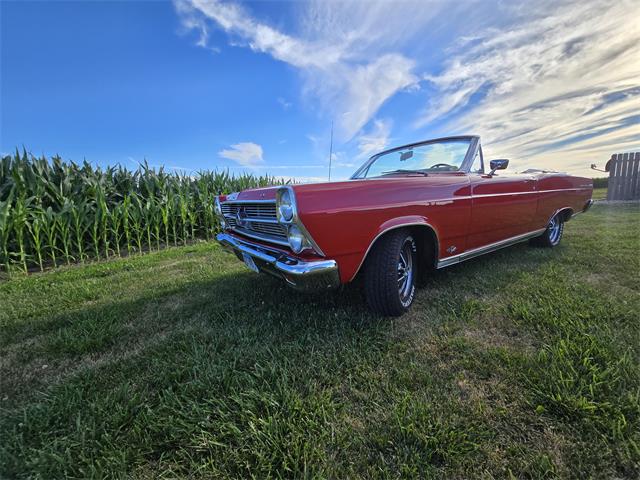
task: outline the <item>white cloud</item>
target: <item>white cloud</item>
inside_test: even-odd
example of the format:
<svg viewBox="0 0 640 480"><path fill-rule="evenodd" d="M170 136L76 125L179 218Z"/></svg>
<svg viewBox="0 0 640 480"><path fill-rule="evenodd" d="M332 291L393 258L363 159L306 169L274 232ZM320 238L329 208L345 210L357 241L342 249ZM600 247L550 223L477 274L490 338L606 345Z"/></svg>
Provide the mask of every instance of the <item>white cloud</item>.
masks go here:
<svg viewBox="0 0 640 480"><path fill-rule="evenodd" d="M261 146L255 143L249 142L241 142L243 143L233 144L227 149L221 150L218 154L220 157L232 160L236 162L241 166L253 168L260 166L264 163L263 154L263 150Z"/></svg>
<svg viewBox="0 0 640 480"><path fill-rule="evenodd" d="M335 119L337 139L349 141L375 114L384 102L400 91L415 86L419 79L414 73L415 61L392 49L435 15L439 3L433 2L428 9L421 3L410 3L390 8L390 4L365 2L341 3L320 1L307 4L298 36L287 34L253 17L250 12L237 3L214 0L173 0L185 28L198 30L201 39L208 36L208 20L228 34L234 44L244 45L254 51L267 54L298 69L304 80L304 93L318 101L325 112ZM407 20L410 12L412 21Z"/></svg>
<svg viewBox="0 0 640 480"><path fill-rule="evenodd" d="M438 91L417 122L418 126L426 125L433 120L454 114L448 124L449 130L481 134L487 151L499 156L511 156L514 167L519 170L533 165L589 175L589 163L603 163L613 152L640 148L640 61L640 30L632 1L612 2L594 0L580 3L529 4L532 11L522 17L518 16L503 29L487 28L457 46L441 74L426 77ZM474 95L481 98L480 102L469 102Z"/></svg>
<svg viewBox="0 0 640 480"><path fill-rule="evenodd" d="M278 96L277 101L285 111L292 107L293 104L285 99L281 97L279 97Z"/></svg>
<svg viewBox="0 0 640 480"><path fill-rule="evenodd" d="M385 149L390 144L391 120L382 120L376 119L373 123L372 128L367 132L361 134L357 139L359 157L368 157Z"/></svg>
<svg viewBox="0 0 640 480"><path fill-rule="evenodd" d="M303 99L311 100L325 115L326 124L335 120L335 142L354 144L362 156L388 145L391 126L374 119L386 101L403 91L420 89L412 98L429 96L407 119L394 118L397 124L410 120L418 131L427 128L433 134L476 133L482 136L488 156L510 156L515 169L537 166L587 173L590 162L602 163L612 152L640 148L640 89L640 30L635 0L552 0L526 1L476 0L454 3L439 0L391 2L313 0L309 2L289 4L295 15L290 28L275 27L233 0L173 0L184 27L199 32L198 44L209 47L211 29L224 30L230 43L261 53L294 67L301 75ZM315 143L319 158L326 158L324 141ZM425 134L410 132L416 140ZM281 105L286 109L289 101L282 99Z"/></svg>

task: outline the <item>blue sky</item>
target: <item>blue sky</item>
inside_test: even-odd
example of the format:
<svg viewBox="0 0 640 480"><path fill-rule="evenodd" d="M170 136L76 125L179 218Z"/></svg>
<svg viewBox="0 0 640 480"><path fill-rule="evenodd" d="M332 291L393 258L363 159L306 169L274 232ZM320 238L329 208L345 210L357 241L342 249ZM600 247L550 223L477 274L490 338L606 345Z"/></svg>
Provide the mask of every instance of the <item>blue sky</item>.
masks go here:
<svg viewBox="0 0 640 480"><path fill-rule="evenodd" d="M197 0L115 2L0 2L1 28L0 149L4 154L24 145L34 154L58 154L68 159L134 166L145 158L152 164L190 171L218 168L318 181L327 177L331 122L334 126L333 178L347 178L367 156L382 148L436 136L475 132L483 137L486 157L510 157L514 171L535 166L591 175L590 163L604 164L611 153L640 149L640 35L638 10L632 1L529 2L505 1L337 2L250 2Z"/></svg>

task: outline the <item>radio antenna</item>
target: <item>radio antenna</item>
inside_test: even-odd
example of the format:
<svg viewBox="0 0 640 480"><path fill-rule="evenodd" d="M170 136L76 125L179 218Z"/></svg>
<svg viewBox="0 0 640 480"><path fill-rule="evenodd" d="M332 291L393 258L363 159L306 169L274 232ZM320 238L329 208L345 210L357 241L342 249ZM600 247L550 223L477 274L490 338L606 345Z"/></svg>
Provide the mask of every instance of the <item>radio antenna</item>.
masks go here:
<svg viewBox="0 0 640 480"><path fill-rule="evenodd" d="M333 121L332 119L331 127L330 144L329 163L329 170L328 181L332 180L331 179L332 156L333 134Z"/></svg>

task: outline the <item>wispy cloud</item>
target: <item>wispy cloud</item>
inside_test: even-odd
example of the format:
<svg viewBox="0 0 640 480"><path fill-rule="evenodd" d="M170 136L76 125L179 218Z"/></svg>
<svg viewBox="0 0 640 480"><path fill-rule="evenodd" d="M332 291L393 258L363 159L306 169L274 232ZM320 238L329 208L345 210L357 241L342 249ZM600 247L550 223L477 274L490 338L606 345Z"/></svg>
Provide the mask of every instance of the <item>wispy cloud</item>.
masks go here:
<svg viewBox="0 0 640 480"><path fill-rule="evenodd" d="M236 162L241 166L253 168L261 166L264 162L263 155L263 150L261 146L252 142L244 142L242 143L234 144L229 147L218 152L220 157L232 160Z"/></svg>
<svg viewBox="0 0 640 480"><path fill-rule="evenodd" d="M277 100L277 101L284 110L287 110L291 108L293 104L282 97L278 97Z"/></svg>
<svg viewBox="0 0 640 480"><path fill-rule="evenodd" d="M357 138L359 157L367 157L383 150L390 144L391 120L375 119L370 130L364 133Z"/></svg>
<svg viewBox="0 0 640 480"><path fill-rule="evenodd" d="M407 136L422 138L426 129L430 134L477 133L482 136L488 155L510 156L515 169L537 166L587 173L589 163L597 163L614 152L640 148L640 131L636 115L640 108L640 31L635 0L583 0L552 0L503 2L499 0L469 0L456 4L435 0L427 2L387 2L314 0L294 6L293 28L276 27L233 0L173 0L185 28L197 30L199 45L211 47L209 33L213 28L225 32L231 45L242 46L294 67L302 80L302 95L312 100L335 122L337 142L352 146L357 156L365 156L388 145L392 124L377 119L384 104L402 91L412 91L413 107L404 108L402 120L394 116L394 125L404 129ZM287 99L278 99L284 109L289 108Z"/></svg>
<svg viewBox="0 0 640 480"><path fill-rule="evenodd" d="M215 0L175 0L177 11L181 16L184 27L199 30L201 39L206 37L208 25L205 19L226 32L235 44L243 44L255 51L267 54L298 69L304 80L304 93L313 97L336 121L336 134L344 141L349 140L372 118L384 102L400 91L416 85L420 77L414 74L415 61L388 47L399 42L424 22L415 22L419 18L427 21L438 10L434 1L428 9L417 3L410 3L413 22L407 22L407 8L389 8L389 4L363 2L341 3L319 1L310 3L306 8L299 35L287 34L255 18L240 4Z"/></svg>
<svg viewBox="0 0 640 480"><path fill-rule="evenodd" d="M436 118L451 115L447 131L476 132L481 134L488 151L511 156L516 167L541 166L585 173L590 163L604 160L616 151L640 147L640 61L640 30L632 1L611 2L596 0L585 2L530 4L528 15L517 15L502 29L489 27L458 45L441 73L425 77L437 90L416 126L424 126Z"/></svg>

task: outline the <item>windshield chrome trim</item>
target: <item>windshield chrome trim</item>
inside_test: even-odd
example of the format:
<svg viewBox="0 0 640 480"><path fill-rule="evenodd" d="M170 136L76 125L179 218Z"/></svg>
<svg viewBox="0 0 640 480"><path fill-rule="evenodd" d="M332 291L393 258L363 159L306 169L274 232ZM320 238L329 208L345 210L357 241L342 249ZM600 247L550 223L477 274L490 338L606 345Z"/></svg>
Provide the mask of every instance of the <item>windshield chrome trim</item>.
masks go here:
<svg viewBox="0 0 640 480"><path fill-rule="evenodd" d="M383 155L404 149L417 147L419 146L450 141L465 140L469 141L469 146L459 170L455 172L425 172L429 174L449 173L457 173L459 172L468 173L474 158L476 152L480 144L480 137L476 135L463 135L459 136L453 136L436 138L394 147L375 154L368 159L349 179L357 179L366 180L368 177L360 178L357 176L369 168L372 163L378 158ZM378 177L370 177L373 178L380 178Z"/></svg>

